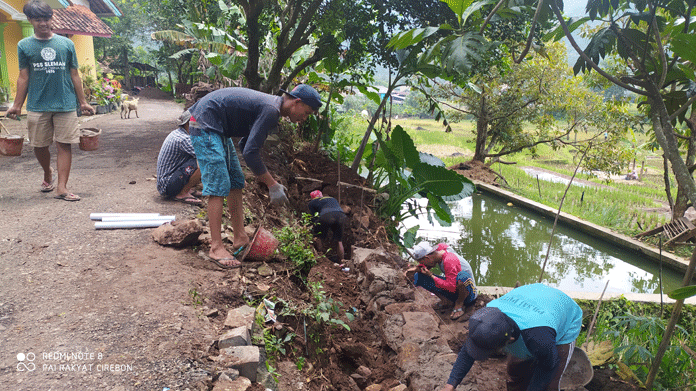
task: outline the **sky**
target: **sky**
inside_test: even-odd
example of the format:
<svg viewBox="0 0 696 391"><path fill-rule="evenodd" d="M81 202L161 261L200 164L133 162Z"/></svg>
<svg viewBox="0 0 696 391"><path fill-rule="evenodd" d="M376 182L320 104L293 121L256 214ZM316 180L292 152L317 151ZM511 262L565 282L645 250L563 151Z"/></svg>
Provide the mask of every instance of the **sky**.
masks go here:
<svg viewBox="0 0 696 391"><path fill-rule="evenodd" d="M567 17L578 17L586 15L585 8L588 0L564 0L564 15ZM562 41L566 46L568 50L567 55L568 62L571 67L575 64L579 56L575 50L571 47L566 38L565 37ZM573 35L580 48L585 49L589 40L579 37L575 31Z"/></svg>
<svg viewBox="0 0 696 391"><path fill-rule="evenodd" d="M587 3L587 0L564 0L564 12L566 16L580 16L585 14L585 7Z"/></svg>

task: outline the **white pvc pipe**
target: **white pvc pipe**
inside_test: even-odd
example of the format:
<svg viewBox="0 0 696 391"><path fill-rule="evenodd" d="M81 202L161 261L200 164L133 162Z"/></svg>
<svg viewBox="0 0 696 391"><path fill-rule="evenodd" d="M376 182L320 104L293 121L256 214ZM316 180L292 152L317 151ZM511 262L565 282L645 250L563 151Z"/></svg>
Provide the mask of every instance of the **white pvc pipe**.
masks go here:
<svg viewBox="0 0 696 391"><path fill-rule="evenodd" d="M91 213L90 215L90 219L93 220L100 220L104 217L127 216L138 216L147 218L150 217L159 216L159 213Z"/></svg>
<svg viewBox="0 0 696 391"><path fill-rule="evenodd" d="M95 222L95 229L106 229L129 228L155 228L171 221L169 220L151 220L149 221L131 221L109 222Z"/></svg>
<svg viewBox="0 0 696 391"><path fill-rule="evenodd" d="M165 216L134 216L129 215L125 216L106 216L101 218L101 222L107 222L130 221L141 221L162 220L167 220L172 221L176 219L175 215Z"/></svg>

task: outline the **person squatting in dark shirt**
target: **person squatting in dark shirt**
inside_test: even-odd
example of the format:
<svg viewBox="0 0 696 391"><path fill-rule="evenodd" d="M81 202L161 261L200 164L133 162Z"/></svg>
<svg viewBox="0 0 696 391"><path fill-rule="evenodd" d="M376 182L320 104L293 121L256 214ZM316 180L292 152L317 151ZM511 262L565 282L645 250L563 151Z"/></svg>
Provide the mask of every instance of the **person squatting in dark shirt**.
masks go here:
<svg viewBox="0 0 696 391"><path fill-rule="evenodd" d="M333 262L340 263L344 258L343 233L343 227L347 217L336 199L332 197L324 196L320 190L316 190L310 193L311 201L307 204L311 215L319 214L314 226L314 235L319 237L323 241L327 239L330 230L333 236L333 240L337 242L337 258Z"/></svg>

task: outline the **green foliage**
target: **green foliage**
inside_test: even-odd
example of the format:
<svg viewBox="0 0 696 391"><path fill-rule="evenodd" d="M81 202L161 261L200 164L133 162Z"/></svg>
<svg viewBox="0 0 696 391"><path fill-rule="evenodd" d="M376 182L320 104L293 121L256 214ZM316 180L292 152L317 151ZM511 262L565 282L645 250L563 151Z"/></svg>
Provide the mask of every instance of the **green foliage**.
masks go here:
<svg viewBox="0 0 696 391"><path fill-rule="evenodd" d="M194 307L195 308L203 304L202 297L197 291L195 288L191 288L188 293L191 297L191 303Z"/></svg>
<svg viewBox="0 0 696 391"><path fill-rule="evenodd" d="M264 330L264 346L267 354L271 356L285 355L286 353L285 345L291 343L296 335L291 332L287 332L282 336L278 336L274 333L275 328L271 327Z"/></svg>
<svg viewBox="0 0 696 391"><path fill-rule="evenodd" d="M377 133L377 141L370 152L365 155L366 162L374 164L373 172L374 178L373 182L379 186L378 192L389 196L382 198L378 207L378 213L384 218L391 221L390 229L395 242L402 243L395 229L399 223L408 217L426 213L430 220L434 217L443 225L450 225L453 217L445 201L454 201L472 195L474 188L473 183L468 179L445 167L441 160L431 155L419 153L410 137L399 125L392 131L390 140L383 140L381 133ZM428 202L423 206L421 201L412 197L419 195Z"/></svg>
<svg viewBox="0 0 696 391"><path fill-rule="evenodd" d="M280 375L277 369L270 362L266 361L265 365L266 365L267 372L272 376L275 382L278 382Z"/></svg>
<svg viewBox="0 0 696 391"><path fill-rule="evenodd" d="M333 326L341 326L350 332L350 327L343 320L333 317L340 314L340 310L343 305L341 302L336 301L331 298L326 296L321 282L316 282L308 284L311 293L315 302L315 306L306 310L305 314L313 319L319 324L327 324ZM344 314L348 321L352 321L354 318L352 314L346 311Z"/></svg>
<svg viewBox="0 0 696 391"><path fill-rule="evenodd" d="M194 22L190 20L184 20L177 26L180 30L168 30L156 31L151 34L152 39L184 48L168 57L174 61L180 62L193 58L198 58L198 66L201 70L201 74L207 81L216 86L230 86L230 81L239 79L245 65L247 48L236 27L245 23L243 15L238 6L228 6L220 0L217 5L225 23L221 25L219 21L201 22Z"/></svg>
<svg viewBox="0 0 696 391"><path fill-rule="evenodd" d="M689 285L691 286L682 287L677 289L670 293L669 292L669 297L675 300L681 300L694 296L696 296L696 285Z"/></svg>
<svg viewBox="0 0 696 391"><path fill-rule="evenodd" d="M313 236L311 227L312 223L312 216L308 214L303 213L300 219L292 222L274 232L275 237L279 240L279 252L287 257L295 266L296 272L301 275L306 275L309 271L316 263L316 259L312 250L312 242Z"/></svg>
<svg viewBox="0 0 696 391"><path fill-rule="evenodd" d="M668 306L662 315L659 304L633 302L623 297L603 302L596 320L595 331L591 339L595 341L609 340L613 343L616 359L628 365L641 381L645 381L650 364L653 360L663 337L666 323L671 314L672 306ZM671 345L663 358L655 387L660 390L674 390L696 382L696 374L693 361L683 346L696 346L696 326L693 322L696 315L696 308L692 306L684 306L682 312L682 316L671 339ZM585 313L594 313L596 302L578 301ZM578 345L584 344L586 336L583 332L578 340Z"/></svg>

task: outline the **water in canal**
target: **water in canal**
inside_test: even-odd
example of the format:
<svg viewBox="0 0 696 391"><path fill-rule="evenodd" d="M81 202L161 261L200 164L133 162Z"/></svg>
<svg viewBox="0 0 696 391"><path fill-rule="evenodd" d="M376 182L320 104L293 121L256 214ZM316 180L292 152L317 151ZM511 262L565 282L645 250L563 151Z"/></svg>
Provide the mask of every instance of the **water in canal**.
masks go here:
<svg viewBox="0 0 696 391"><path fill-rule="evenodd" d="M418 236L432 243L445 242L449 244L472 265L477 284L481 286L514 286L517 281L524 284L537 282L546 256L554 219L545 218L519 206L508 206L507 201L477 192L473 196L450 204L455 221L451 227L432 226L425 217L419 219L411 218L405 221L406 229L420 224ZM559 223L556 229L542 282L566 291L601 292L609 280L608 293L659 293L659 264L634 252L628 251ZM681 285L682 276L668 268L663 268L663 292L669 292Z"/></svg>

